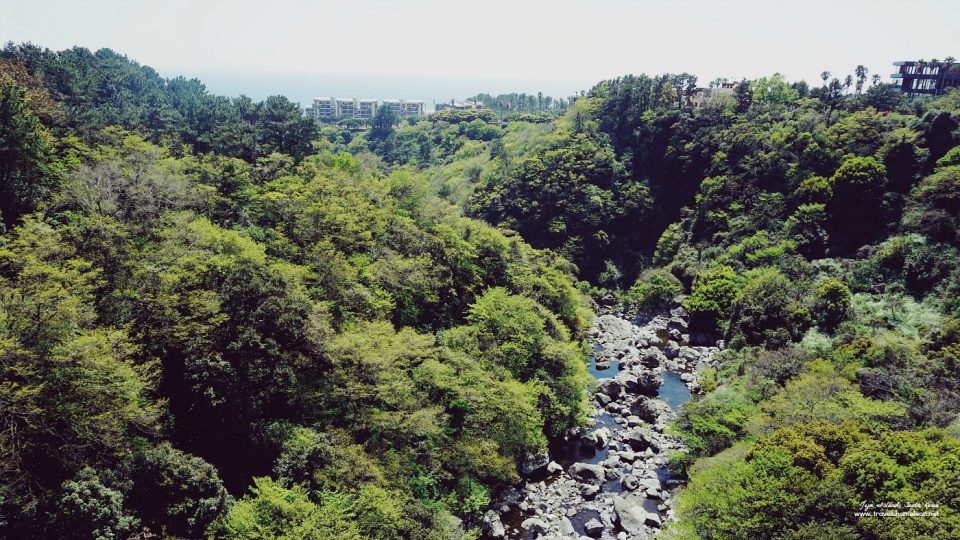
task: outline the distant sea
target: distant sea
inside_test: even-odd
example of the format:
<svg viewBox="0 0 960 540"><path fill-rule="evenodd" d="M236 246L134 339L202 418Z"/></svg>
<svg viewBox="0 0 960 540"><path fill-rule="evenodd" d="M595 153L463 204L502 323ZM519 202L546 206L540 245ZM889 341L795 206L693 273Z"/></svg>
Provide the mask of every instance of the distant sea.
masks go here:
<svg viewBox="0 0 960 540"><path fill-rule="evenodd" d="M441 77L381 77L350 75L310 74L207 72L186 72L174 70L157 70L164 77L182 76L201 79L210 93L234 97L243 94L255 100L261 100L271 95L283 95L304 106L310 104L315 96L385 99L419 99L425 101L427 110L432 110L435 103L448 102L452 99L462 100L480 93L496 94L516 92L536 95L538 91L555 98L566 98L577 91L589 89L596 81L579 82L565 81L532 81L500 79L449 79Z"/></svg>

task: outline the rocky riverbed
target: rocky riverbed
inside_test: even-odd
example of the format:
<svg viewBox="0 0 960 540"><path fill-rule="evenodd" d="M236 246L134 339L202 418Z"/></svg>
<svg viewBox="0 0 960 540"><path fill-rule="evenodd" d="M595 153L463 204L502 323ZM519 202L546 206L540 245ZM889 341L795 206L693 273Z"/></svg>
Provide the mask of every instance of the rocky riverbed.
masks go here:
<svg viewBox="0 0 960 540"><path fill-rule="evenodd" d="M549 453L529 458L520 471L525 480L519 486L502 492L484 518L485 538L510 539L646 539L673 516L673 492L680 483L667 468L670 453L685 449L681 440L665 433L668 423L674 419L679 406L697 392L696 373L713 365L718 346L691 346L687 328L687 314L680 307L641 323L611 310L599 316L589 335L594 349L589 369L597 380L592 400L592 427L567 434L563 440L553 442Z"/></svg>

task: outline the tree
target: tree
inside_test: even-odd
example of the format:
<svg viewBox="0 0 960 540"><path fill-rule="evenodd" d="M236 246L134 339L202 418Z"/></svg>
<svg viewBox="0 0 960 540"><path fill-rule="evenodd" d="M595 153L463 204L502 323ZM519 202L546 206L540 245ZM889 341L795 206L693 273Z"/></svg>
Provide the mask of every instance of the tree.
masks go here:
<svg viewBox="0 0 960 540"><path fill-rule="evenodd" d="M831 179L832 197L826 206L830 216L829 225L832 247L842 253L860 246L864 243L881 235L886 225L883 219L882 198L886 182L886 168L871 157L848 157L837 170Z"/></svg>
<svg viewBox="0 0 960 540"><path fill-rule="evenodd" d="M682 284L678 279L668 272L661 270L656 270L643 273L624 295L624 299L629 305L634 306L642 312L651 314L666 308L673 302L675 297L683 292Z"/></svg>
<svg viewBox="0 0 960 540"><path fill-rule="evenodd" d="M831 330L850 316L851 302L851 294L849 288L842 282L835 278L828 278L818 285L815 294L815 310L817 317L826 328Z"/></svg>
<svg viewBox="0 0 960 540"><path fill-rule="evenodd" d="M795 295L791 293L792 285L779 269L768 267L751 270L745 274L746 282L739 292L732 308L727 338L732 343L741 341L750 345L763 345L772 349L785 346L792 340L799 339L810 325L810 315L807 309L794 300Z"/></svg>
<svg viewBox="0 0 960 540"><path fill-rule="evenodd" d="M698 274L693 284L690 296L683 301L683 305L690 313L690 320L691 328L704 332L715 332L720 330L722 324L729 315L736 297L738 287L733 269L728 266L720 265L708 269Z"/></svg>
<svg viewBox="0 0 960 540"><path fill-rule="evenodd" d="M363 536L350 511L350 500L331 493L326 500L318 504L310 500L306 491L300 486L285 487L269 478L256 478L249 494L234 504L227 518L223 533L226 538L236 540L292 540L296 539L313 540L360 540Z"/></svg>
<svg viewBox="0 0 960 540"><path fill-rule="evenodd" d="M49 153L49 136L35 113L30 107L29 98L25 91L4 73L0 71L0 217L7 226L12 225L25 213L31 211L52 186Z"/></svg>
<svg viewBox="0 0 960 540"><path fill-rule="evenodd" d="M868 73L868 69L862 65L858 65L855 70L856 78L856 95L859 96L861 95L866 78Z"/></svg>
<svg viewBox="0 0 960 540"><path fill-rule="evenodd" d="M74 478L63 483L56 509L53 514L53 528L59 538L83 540L92 538L98 540L119 540L130 537L140 522L128 513L129 509L125 508L123 493L104 484L94 469L85 467Z"/></svg>
<svg viewBox="0 0 960 540"><path fill-rule="evenodd" d="M923 179L911 195L903 217L904 223L907 227L930 236L934 240L953 242L960 242L960 195L960 165L950 165L939 169L931 175Z"/></svg>
<svg viewBox="0 0 960 540"><path fill-rule="evenodd" d="M204 536L208 530L225 516L232 499L226 491L215 468L201 458L184 453L174 448L167 442L154 446L137 449L120 467L121 479L132 484L125 496L125 505L151 530L178 537L194 538Z"/></svg>
<svg viewBox="0 0 960 540"><path fill-rule="evenodd" d="M736 111L742 113L747 111L750 107L753 101L753 93L751 87L750 82L743 78L734 88L734 98L736 105Z"/></svg>
<svg viewBox="0 0 960 540"><path fill-rule="evenodd" d="M317 127L313 120L304 116L298 105L289 101L285 96L271 96L257 106L257 118L254 126L258 156L266 156L276 152L298 157L306 156L311 150L310 143L316 135Z"/></svg>

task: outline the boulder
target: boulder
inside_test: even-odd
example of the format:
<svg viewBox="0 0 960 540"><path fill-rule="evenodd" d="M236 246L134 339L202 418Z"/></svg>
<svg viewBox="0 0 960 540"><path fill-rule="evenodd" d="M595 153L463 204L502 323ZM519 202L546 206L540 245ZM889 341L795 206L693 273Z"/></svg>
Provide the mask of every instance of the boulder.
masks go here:
<svg viewBox="0 0 960 540"><path fill-rule="evenodd" d="M636 489L639 485L638 479L632 475L626 475L620 478L620 483L623 488L628 491L632 491Z"/></svg>
<svg viewBox="0 0 960 540"><path fill-rule="evenodd" d="M612 363L608 360L597 360L595 364L595 368L598 370L606 370L610 368Z"/></svg>
<svg viewBox="0 0 960 540"><path fill-rule="evenodd" d="M605 406L611 402L611 397L603 393L598 393L594 395L596 400L601 406Z"/></svg>
<svg viewBox="0 0 960 540"><path fill-rule="evenodd" d="M570 466L568 470L569 474L575 479L583 483L592 484L601 484L605 479L605 472L602 466L578 462Z"/></svg>
<svg viewBox="0 0 960 540"><path fill-rule="evenodd" d="M585 484L581 486L580 491L585 500L592 500L596 498L600 491L600 486L591 484Z"/></svg>
<svg viewBox="0 0 960 540"><path fill-rule="evenodd" d="M497 539L506 537L506 530L498 513L493 510L488 510L484 515L482 524L482 528L486 536L492 538Z"/></svg>
<svg viewBox="0 0 960 540"><path fill-rule="evenodd" d="M650 449L653 453L659 453L660 447L655 438L649 430L641 427L642 428L634 428L623 433L623 439L636 453Z"/></svg>
<svg viewBox="0 0 960 540"><path fill-rule="evenodd" d="M545 470L550 461L548 453L545 451L540 453L528 456L521 465L520 470L520 474L524 477L529 477L537 475Z"/></svg>
<svg viewBox="0 0 960 540"><path fill-rule="evenodd" d="M622 529L629 534L643 538L647 538L646 527L659 527L661 522L660 518L657 514L647 511L642 505L642 501L633 497L626 499L615 495L613 499L617 522Z"/></svg>
<svg viewBox="0 0 960 540"><path fill-rule="evenodd" d="M563 467L557 463L552 460L546 467L547 472L551 474L558 474L563 471Z"/></svg>
<svg viewBox="0 0 960 540"><path fill-rule="evenodd" d="M667 328L671 330L676 329L676 330L685 331L687 328L687 323L685 319L681 317L671 317L667 322Z"/></svg>
<svg viewBox="0 0 960 540"><path fill-rule="evenodd" d="M680 345L675 341L671 340L666 343L663 349L663 353L666 358L671 360L677 358L680 352Z"/></svg>
<svg viewBox="0 0 960 540"><path fill-rule="evenodd" d="M561 517L559 524L560 533L566 537L577 534L570 520L566 517Z"/></svg>
<svg viewBox="0 0 960 540"><path fill-rule="evenodd" d="M628 427L635 427L639 426L643 424L643 420L639 416L633 415L628 415L626 419Z"/></svg>
<svg viewBox="0 0 960 540"><path fill-rule="evenodd" d="M653 373L648 371L638 373L634 372L620 372L614 380L619 382L619 384L629 392L652 396L656 395L657 389L662 383L661 379Z"/></svg>
<svg viewBox="0 0 960 540"><path fill-rule="evenodd" d="M628 409L632 414L649 423L655 423L659 418L670 414L670 409L664 402L658 399L653 399L642 397L633 402Z"/></svg>
<svg viewBox="0 0 960 540"><path fill-rule="evenodd" d="M596 518L593 518L585 523L584 528L585 533L590 537L595 538L601 538L604 529L604 525Z"/></svg>
<svg viewBox="0 0 960 540"><path fill-rule="evenodd" d="M611 433L610 429L606 427L603 427L598 429L594 432L596 437L597 445L602 448L607 446L611 437Z"/></svg>
<svg viewBox="0 0 960 540"><path fill-rule="evenodd" d="M541 520L537 518L528 518L522 522L521 526L523 530L528 531L532 531L538 534L545 534L547 531L547 525Z"/></svg>
<svg viewBox="0 0 960 540"><path fill-rule="evenodd" d="M657 367L663 363L666 357L662 351L655 347L648 347L639 353L640 361L641 364L646 367L653 368Z"/></svg>
<svg viewBox="0 0 960 540"><path fill-rule="evenodd" d="M617 378L601 379L597 384L597 391L615 399L619 396L623 388L622 381L618 380L619 374Z"/></svg>

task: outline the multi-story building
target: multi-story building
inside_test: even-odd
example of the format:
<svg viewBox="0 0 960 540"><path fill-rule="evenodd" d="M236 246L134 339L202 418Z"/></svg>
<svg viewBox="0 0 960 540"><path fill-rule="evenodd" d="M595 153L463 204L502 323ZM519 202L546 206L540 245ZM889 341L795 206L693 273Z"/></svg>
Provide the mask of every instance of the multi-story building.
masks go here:
<svg viewBox="0 0 960 540"><path fill-rule="evenodd" d="M336 118L352 118L357 116L357 100L354 98L336 98L336 109L337 111Z"/></svg>
<svg viewBox="0 0 960 540"><path fill-rule="evenodd" d="M423 116L425 112L425 102L421 100L412 100L386 99L381 103L383 108L392 112L397 117L410 117Z"/></svg>
<svg viewBox="0 0 960 540"><path fill-rule="evenodd" d="M890 75L900 91L910 95L919 95L923 94L936 95L944 93L947 89L960 86L960 66L951 57L944 61L902 61L894 62L893 65L898 67L898 72Z"/></svg>
<svg viewBox="0 0 960 540"><path fill-rule="evenodd" d="M387 111L393 113L397 117L401 117L403 114L403 100L395 99L384 99L381 106Z"/></svg>
<svg viewBox="0 0 960 540"><path fill-rule="evenodd" d="M316 97L312 104L303 110L306 115L319 120L333 120L350 118L371 119L375 116L380 107L390 110L398 117L408 117L423 116L425 112L425 105L423 100L405 100L391 99L383 100L382 104L375 99L369 99Z"/></svg>
<svg viewBox="0 0 960 540"><path fill-rule="evenodd" d="M364 119L372 119L376 114L378 107L378 101L374 99L360 99L356 101L357 106L355 116Z"/></svg>
<svg viewBox="0 0 960 540"><path fill-rule="evenodd" d="M477 110L485 108L484 104L478 101L467 100L460 102L452 100L448 103L439 103L435 104L435 110L438 111L450 109L457 110Z"/></svg>
<svg viewBox="0 0 960 540"><path fill-rule="evenodd" d="M337 114L336 101L330 97L315 97L311 106L306 107L306 114L316 119L324 120L336 118Z"/></svg>
<svg viewBox="0 0 960 540"><path fill-rule="evenodd" d="M690 106L694 108L700 108L710 103L715 103L732 98L736 84L735 82L722 82L718 85L714 85L704 88L705 87L696 88L690 96L689 101Z"/></svg>
<svg viewBox="0 0 960 540"><path fill-rule="evenodd" d="M402 112L401 116L406 117L410 117L423 116L425 113L425 102L421 100L406 100L401 102Z"/></svg>

